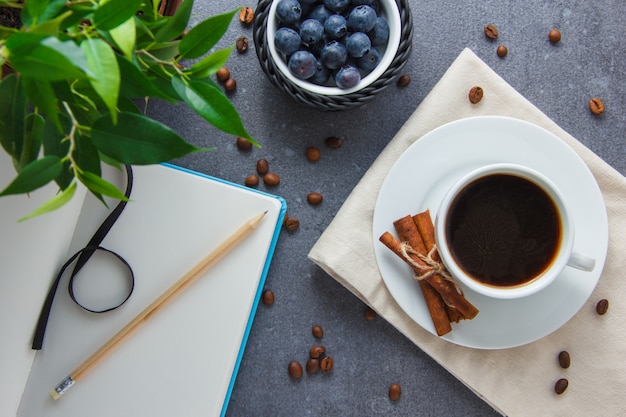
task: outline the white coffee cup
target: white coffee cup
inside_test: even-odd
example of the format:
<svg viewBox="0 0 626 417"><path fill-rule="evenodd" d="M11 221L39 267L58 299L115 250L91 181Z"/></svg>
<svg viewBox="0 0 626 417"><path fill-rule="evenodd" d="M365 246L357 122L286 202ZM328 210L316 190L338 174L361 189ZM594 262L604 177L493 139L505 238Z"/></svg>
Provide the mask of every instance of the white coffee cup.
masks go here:
<svg viewBox="0 0 626 417"><path fill-rule="evenodd" d="M596 264L593 258L573 250L575 241L574 225L564 197L557 187L545 176L531 168L511 163L500 163L481 167L465 175L452 186L445 195L437 213L435 221L435 238L441 259L453 277L477 293L496 298L506 299L519 298L533 294L547 287L568 266L587 271L592 271ZM512 210L501 215L502 211L511 207L526 206L526 201L552 201L551 209L557 214L554 224L558 223L558 231L549 233L551 237L536 234L532 239L526 239L521 224L533 223L527 217L510 214L520 210ZM541 258L546 260L536 273L528 274L516 284L504 284L490 271L497 270L504 277L513 276L507 268L518 271L529 269L533 261L529 261L530 266L521 261L524 257L511 248L539 245L549 241L553 243L553 250ZM460 215L466 223L453 231L451 212L456 218L462 209L463 200L471 199L471 193L475 193L474 199L475 215ZM503 193L521 201L500 204L500 194L489 191L490 183L501 181L498 189L507 189ZM516 190L519 184L519 190L528 189L538 199L530 198L520 200L521 191ZM493 250L492 241L508 243L500 246L503 250ZM489 226L475 228L477 217L482 217L479 225L485 225L485 219L490 222ZM468 234L468 230L486 230L496 233L480 233ZM496 235L505 238L483 239L483 235ZM491 223L492 218L498 218L498 226ZM473 236L463 243L462 236ZM491 268L489 261L500 266ZM468 248L463 255L459 248ZM476 260L486 253L493 254ZM478 184L482 184L482 191L478 191ZM510 234L501 230L514 230ZM545 193L538 192L533 184ZM473 269L468 265L480 265ZM491 272L482 275L482 270ZM546 193L550 200L544 199ZM538 211L525 210L529 213ZM494 282L487 282L492 277ZM515 236L509 240L508 235Z"/></svg>

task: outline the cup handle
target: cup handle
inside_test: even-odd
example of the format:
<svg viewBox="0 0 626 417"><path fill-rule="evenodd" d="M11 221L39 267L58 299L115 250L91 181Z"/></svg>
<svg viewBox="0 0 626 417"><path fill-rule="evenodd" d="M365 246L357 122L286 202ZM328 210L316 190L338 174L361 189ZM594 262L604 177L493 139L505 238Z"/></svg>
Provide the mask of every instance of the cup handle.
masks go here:
<svg viewBox="0 0 626 417"><path fill-rule="evenodd" d="M596 260L584 254L576 252L572 252L569 259L567 264L572 267L580 270L589 272L593 270L595 266Z"/></svg>

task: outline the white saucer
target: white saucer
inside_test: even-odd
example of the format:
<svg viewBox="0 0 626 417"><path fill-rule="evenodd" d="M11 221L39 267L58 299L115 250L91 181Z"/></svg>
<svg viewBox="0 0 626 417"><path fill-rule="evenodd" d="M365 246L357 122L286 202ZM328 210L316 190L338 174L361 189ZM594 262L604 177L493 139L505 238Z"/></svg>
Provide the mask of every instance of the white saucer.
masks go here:
<svg viewBox="0 0 626 417"><path fill-rule="evenodd" d="M409 147L395 163L382 185L376 204L373 219L373 234L375 255L381 275L391 294L405 312L416 322L431 333L436 334L418 284L413 278L411 269L378 240L386 230L394 234L393 220L429 209L433 219L446 190L461 176L482 165L503 162L518 163L535 169L551 179L564 195L571 209L576 235L574 249L596 258L596 265L594 271L586 272L567 267L549 287L537 294L514 300L499 300L486 297L464 288L465 295L480 311L476 318L453 324L453 330L442 338L458 345L484 349L500 349L524 345L546 336L559 328L574 316L590 296L600 277L606 258L608 243L608 222L606 208L599 188L589 169L578 155L559 138L546 130L530 123L516 119L494 116L485 116L458 120L442 126L426 134Z"/></svg>

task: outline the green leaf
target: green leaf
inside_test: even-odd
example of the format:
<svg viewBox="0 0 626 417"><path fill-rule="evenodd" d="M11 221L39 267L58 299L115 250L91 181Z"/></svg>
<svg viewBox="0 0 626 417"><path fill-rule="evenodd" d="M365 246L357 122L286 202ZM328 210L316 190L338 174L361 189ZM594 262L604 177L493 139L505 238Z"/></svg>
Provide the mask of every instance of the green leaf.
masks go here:
<svg viewBox="0 0 626 417"><path fill-rule="evenodd" d="M85 53L88 65L94 75L90 80L91 84L95 90L102 99L109 110L113 123L117 122L117 109L116 109L121 80L120 73L115 54L109 46L103 40L96 38L88 39L81 43L81 47Z"/></svg>
<svg viewBox="0 0 626 417"><path fill-rule="evenodd" d="M24 125L24 120L26 112L26 97L20 83L18 78L13 74L4 78L0 84L0 142L7 153L14 159L19 159L23 137Z"/></svg>
<svg viewBox="0 0 626 417"><path fill-rule="evenodd" d="M59 208L71 200L71 199L75 193L77 186L75 182L70 186L54 197L46 202L30 214L19 220L21 222L32 218L55 210Z"/></svg>
<svg viewBox="0 0 626 417"><path fill-rule="evenodd" d="M222 131L238 136L246 138L255 145L260 146L246 131L236 110L230 101L219 88L212 84L198 80L189 82L189 84L185 84L180 78L174 77L172 80L172 85L186 104L187 104L206 120Z"/></svg>
<svg viewBox="0 0 626 417"><path fill-rule="evenodd" d="M100 152L122 163L140 165L153 164L168 161L185 155L189 153L203 150L188 143L168 127L154 120L142 115L124 112L119 114L118 125L112 125L106 116L99 119L92 125L91 136L92 142Z"/></svg>
<svg viewBox="0 0 626 417"><path fill-rule="evenodd" d="M43 137L44 118L40 115L32 113L26 117L25 122L24 136L20 159L20 168L23 168L36 159L41 148Z"/></svg>
<svg viewBox="0 0 626 417"><path fill-rule="evenodd" d="M132 61L135 46L136 36L136 31L135 18L132 17L127 20L110 31L111 36L116 44L126 57L128 60Z"/></svg>
<svg viewBox="0 0 626 417"><path fill-rule="evenodd" d="M171 98L154 85L144 72L143 72L133 64L123 57L118 55L117 58L121 76L121 81L120 94L126 97L132 97L136 98L141 97L158 97L172 102L176 101Z"/></svg>
<svg viewBox="0 0 626 417"><path fill-rule="evenodd" d="M108 31L119 26L134 16L141 7L143 0L109 0L96 9L93 18L93 23L99 30Z"/></svg>
<svg viewBox="0 0 626 417"><path fill-rule="evenodd" d="M37 107L55 124L60 131L61 128L58 113L58 105L57 98L50 82L36 78L24 76L22 79L24 90L29 98L33 103Z"/></svg>
<svg viewBox="0 0 626 417"><path fill-rule="evenodd" d="M36 160L24 167L14 180L0 193L0 196L15 194L21 194L31 192L53 180L58 176L62 168L62 162L58 157L52 156L45 156L40 159Z"/></svg>
<svg viewBox="0 0 626 417"><path fill-rule="evenodd" d="M82 135L75 135L75 148L72 154L79 171L88 171L100 175L101 171L100 159L98 151L89 138Z"/></svg>
<svg viewBox="0 0 626 417"><path fill-rule="evenodd" d="M22 22L24 26L29 27L39 24L55 17L65 4L67 0L28 0L24 5L22 12Z"/></svg>
<svg viewBox="0 0 626 417"><path fill-rule="evenodd" d="M54 36L58 35L61 29L63 23L65 19L69 17L72 13L71 11L67 11L59 16L53 19L48 20L44 20L44 21L31 28L30 32L45 34Z"/></svg>
<svg viewBox="0 0 626 417"><path fill-rule="evenodd" d="M43 143L44 155L49 156L56 156L64 161L61 173L54 180L63 191L70 185L74 178L73 172L70 168L70 161L68 157L70 150L70 141L65 139L65 132L69 132L71 128L71 119L66 115L61 113L59 118L62 130L58 130L51 120L46 120L43 132Z"/></svg>
<svg viewBox="0 0 626 417"><path fill-rule="evenodd" d="M75 55L76 49L71 47L72 42L64 43L53 37L42 39L41 35L24 32L19 32L7 39L6 45L9 49L11 63L15 70L26 76L36 77L50 81L85 78L85 74L74 64L81 58Z"/></svg>
<svg viewBox="0 0 626 417"><path fill-rule="evenodd" d="M194 0L184 0L181 4L175 15L171 17L163 18L167 23L154 34L157 41L170 41L180 36L186 28L188 24L193 6Z"/></svg>
<svg viewBox="0 0 626 417"><path fill-rule="evenodd" d="M198 78L205 78L215 73L220 68L224 66L233 48L232 46L228 48L216 51L192 65L187 72L192 75Z"/></svg>
<svg viewBox="0 0 626 417"><path fill-rule="evenodd" d="M97 197L104 202L101 196L103 195L124 201L128 201L128 198L116 186L102 178L98 175L88 171L79 172L78 175L79 180Z"/></svg>
<svg viewBox="0 0 626 417"><path fill-rule="evenodd" d="M239 8L230 12L210 17L192 28L181 40L179 49L181 58L193 59L201 56L208 52L222 37L226 32L231 22L234 15L239 9Z"/></svg>

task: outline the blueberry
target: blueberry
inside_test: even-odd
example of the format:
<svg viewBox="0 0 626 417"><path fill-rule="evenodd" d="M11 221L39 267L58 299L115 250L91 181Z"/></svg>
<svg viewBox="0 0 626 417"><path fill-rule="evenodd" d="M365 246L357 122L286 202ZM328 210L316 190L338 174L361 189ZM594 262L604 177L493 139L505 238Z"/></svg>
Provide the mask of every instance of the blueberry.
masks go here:
<svg viewBox="0 0 626 417"><path fill-rule="evenodd" d="M320 60L317 60L316 65L316 71L314 75L310 78L308 80L318 85L322 85L326 84L330 77L330 70L324 66Z"/></svg>
<svg viewBox="0 0 626 417"><path fill-rule="evenodd" d="M300 50L293 53L289 59L288 66L291 73L296 77L300 79L307 79L313 76L316 72L316 58L311 52Z"/></svg>
<svg viewBox="0 0 626 417"><path fill-rule="evenodd" d="M319 21L320 21L320 23L324 24L327 18L333 14L330 10L326 8L323 4L316 5L309 13L307 17L308 18L315 19Z"/></svg>
<svg viewBox="0 0 626 417"><path fill-rule="evenodd" d="M362 57L356 59L356 65L362 70L366 72L372 71L378 64L380 60L380 53L375 47L371 47L369 51Z"/></svg>
<svg viewBox="0 0 626 417"><path fill-rule="evenodd" d="M376 45L377 46L382 45L386 45L389 37L389 27L387 21L381 17L377 17L374 27L368 34L371 40L372 45Z"/></svg>
<svg viewBox="0 0 626 417"><path fill-rule="evenodd" d="M301 17L302 13L302 8L300 4L297 0L280 0L276 8L276 13L278 17L283 23L288 24L293 24L298 23Z"/></svg>
<svg viewBox="0 0 626 417"><path fill-rule="evenodd" d="M285 27L281 27L276 31L274 39L274 43L277 50L282 53L286 55L290 55L300 49L301 43L301 38L299 34L294 30L290 28Z"/></svg>
<svg viewBox="0 0 626 417"><path fill-rule="evenodd" d="M329 9L337 13L342 11L350 4L350 0L323 0L324 5Z"/></svg>
<svg viewBox="0 0 626 417"><path fill-rule="evenodd" d="M324 30L326 35L331 39L339 39L343 37L347 32L347 23L346 19L342 16L337 14L333 14L327 18L324 24Z"/></svg>
<svg viewBox="0 0 626 417"><path fill-rule="evenodd" d="M345 46L343 43L333 40L325 45L320 54L320 59L323 64L328 68L332 70L339 68L347 62L347 51Z"/></svg>
<svg viewBox="0 0 626 417"><path fill-rule="evenodd" d="M318 20L314 19L306 19L301 23L300 28L300 36L303 42L307 44L313 44L321 40L324 34L324 26Z"/></svg>
<svg viewBox="0 0 626 417"><path fill-rule="evenodd" d="M354 8L350 13L347 20L348 22L348 27L352 30L356 32L368 32L373 29L376 23L377 15L373 8L367 5L359 5Z"/></svg>
<svg viewBox="0 0 626 417"><path fill-rule="evenodd" d="M346 45L347 51L349 55L355 58L359 58L363 56L368 52L371 47L371 42L369 37L365 33L361 32L355 32L347 38Z"/></svg>
<svg viewBox="0 0 626 417"><path fill-rule="evenodd" d="M348 89L356 86L360 82L361 78L359 70L355 67L350 65L345 65L338 70L335 76L335 81L338 87L344 89Z"/></svg>

